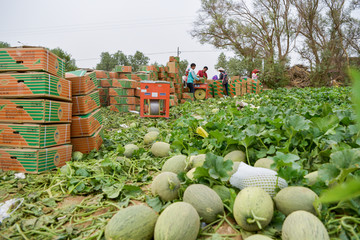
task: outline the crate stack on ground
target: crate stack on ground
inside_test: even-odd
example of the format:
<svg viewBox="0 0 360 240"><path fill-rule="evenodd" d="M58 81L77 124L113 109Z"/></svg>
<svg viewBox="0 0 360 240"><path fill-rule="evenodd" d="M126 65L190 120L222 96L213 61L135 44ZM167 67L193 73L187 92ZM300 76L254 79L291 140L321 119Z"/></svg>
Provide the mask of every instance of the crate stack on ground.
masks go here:
<svg viewBox="0 0 360 240"><path fill-rule="evenodd" d="M100 100L98 86L99 86L95 71L78 70L77 71L67 72L65 77L72 82L72 98L73 106L71 132L71 141L73 146L73 150L85 153L89 153L94 149L98 150L102 143L102 117L100 107Z"/></svg>
<svg viewBox="0 0 360 240"><path fill-rule="evenodd" d="M169 61L164 69L167 70L168 76L169 81L173 83L173 90L170 91L175 93L171 94L173 95L173 98L170 94L170 99L174 98L175 105L177 105L183 99L183 95L182 97L184 86L183 88L182 79L180 73L180 61L179 57L169 56Z"/></svg>
<svg viewBox="0 0 360 240"><path fill-rule="evenodd" d="M0 49L0 169L5 171L12 170L27 173L37 173L63 166L65 162L71 160L72 148L70 137L70 128L72 107L71 100L71 82L64 79L64 61L45 48L37 47L23 47L21 48L6 48Z"/></svg>
<svg viewBox="0 0 360 240"><path fill-rule="evenodd" d="M116 66L113 72L116 75L112 79L111 85L109 88L110 110L120 112L139 111L140 105L140 98L135 96L136 91L139 86L139 80L130 79L133 78L138 79L138 75L131 73L133 67L129 66Z"/></svg>
<svg viewBox="0 0 360 240"><path fill-rule="evenodd" d="M110 75L114 75L114 73L111 73L107 71L99 70L95 70L96 77L98 84L99 95L100 99L100 103L101 107L104 107L109 106L110 101L109 94L109 87L113 86L112 85L112 79Z"/></svg>

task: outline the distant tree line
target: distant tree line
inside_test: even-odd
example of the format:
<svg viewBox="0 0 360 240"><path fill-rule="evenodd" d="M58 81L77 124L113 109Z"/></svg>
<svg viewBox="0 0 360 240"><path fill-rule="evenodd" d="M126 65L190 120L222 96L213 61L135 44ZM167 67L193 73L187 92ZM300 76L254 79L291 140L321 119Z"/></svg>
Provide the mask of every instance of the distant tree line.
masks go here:
<svg viewBox="0 0 360 240"><path fill-rule="evenodd" d="M317 86L328 84L331 80L348 81L347 71L351 65L353 59L358 59L360 55L360 22L353 15L354 10L359 9L360 5L358 0L351 1L347 0L253 0L251 5L247 0L202 0L200 12L191 35L196 38L202 43L207 43L221 49L231 50L236 56L228 59L224 54L219 56L218 64L226 64L233 73L249 75L254 68L259 68L264 61L263 78L269 86L282 86L288 83L286 69L289 65L290 59L289 54L295 50L310 68L312 85Z"/></svg>

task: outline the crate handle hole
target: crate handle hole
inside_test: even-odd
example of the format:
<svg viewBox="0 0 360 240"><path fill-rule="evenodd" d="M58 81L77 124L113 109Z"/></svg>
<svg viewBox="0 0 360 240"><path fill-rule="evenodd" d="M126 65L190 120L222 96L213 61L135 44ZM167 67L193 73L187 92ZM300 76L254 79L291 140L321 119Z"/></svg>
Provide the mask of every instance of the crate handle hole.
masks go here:
<svg viewBox="0 0 360 240"><path fill-rule="evenodd" d="M23 106L16 106L16 108L21 109L23 109Z"/></svg>
<svg viewBox="0 0 360 240"><path fill-rule="evenodd" d="M12 159L17 159L17 157L13 156L9 157Z"/></svg>
<svg viewBox="0 0 360 240"><path fill-rule="evenodd" d="M22 64L24 62L22 61L16 61L16 64Z"/></svg>
<svg viewBox="0 0 360 240"><path fill-rule="evenodd" d="M24 83L24 80L19 80L16 82L20 83Z"/></svg>
<svg viewBox="0 0 360 240"><path fill-rule="evenodd" d="M14 134L19 134L19 131L13 131Z"/></svg>

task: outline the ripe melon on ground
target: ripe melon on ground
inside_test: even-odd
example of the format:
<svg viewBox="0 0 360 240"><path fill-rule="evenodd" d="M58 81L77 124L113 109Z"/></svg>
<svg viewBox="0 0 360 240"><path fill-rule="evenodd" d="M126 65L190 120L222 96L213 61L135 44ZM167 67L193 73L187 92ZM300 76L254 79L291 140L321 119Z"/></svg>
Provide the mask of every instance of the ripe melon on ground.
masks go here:
<svg viewBox="0 0 360 240"><path fill-rule="evenodd" d="M190 159L190 163L193 168L200 167L202 167L204 162L205 162L206 158L206 154L198 154L200 155L191 156Z"/></svg>
<svg viewBox="0 0 360 240"><path fill-rule="evenodd" d="M255 162L254 167L260 167L270 169L272 169L271 166L274 162L274 160L267 158L261 158L259 159Z"/></svg>
<svg viewBox="0 0 360 240"><path fill-rule="evenodd" d="M247 187L240 191L236 197L233 209L234 218L240 227L247 231L257 231L264 228L270 223L273 216L274 209L273 202L269 194L261 188L257 187Z"/></svg>
<svg viewBox="0 0 360 240"><path fill-rule="evenodd" d="M200 219L198 214L194 207L188 203L182 202L176 202L167 207L161 214L158 219L155 226L154 235L154 240L196 240L199 232L200 224Z"/></svg>
<svg viewBox="0 0 360 240"><path fill-rule="evenodd" d="M125 150L124 152L124 156L128 157L128 158L132 157L132 156L134 152L135 151L139 150L138 146L137 146L133 144L128 144L124 146Z"/></svg>
<svg viewBox="0 0 360 240"><path fill-rule="evenodd" d="M152 127L150 127L146 130L148 130L148 132L158 132L159 134L160 130L158 128Z"/></svg>
<svg viewBox="0 0 360 240"><path fill-rule="evenodd" d="M165 172L172 172L178 174L181 172L185 171L187 167L186 158L186 156L184 155L176 155L167 160L164 164L162 168L162 171Z"/></svg>
<svg viewBox="0 0 360 240"><path fill-rule="evenodd" d="M148 145L149 144L150 144L156 141L159 134L159 132L153 131L152 132L148 132L144 137L144 144Z"/></svg>
<svg viewBox="0 0 360 240"><path fill-rule="evenodd" d="M328 240L330 239L327 231L325 227L321 221L317 217L310 213L305 211L295 211L286 217L282 227L282 240L298 240L302 239L311 240Z"/></svg>
<svg viewBox="0 0 360 240"><path fill-rule="evenodd" d="M154 196L155 195L159 195L160 198L165 201L171 201L178 198L179 197L178 193L180 186L180 182L176 174L171 172L163 172L154 178L154 179L151 186L151 190Z"/></svg>
<svg viewBox="0 0 360 240"><path fill-rule="evenodd" d="M304 176L304 178L308 179L308 185L311 186L315 184L318 180L317 181L318 177L318 171L313 171L315 172L312 172Z"/></svg>
<svg viewBox="0 0 360 240"><path fill-rule="evenodd" d="M230 160L234 162L245 162L245 153L239 150L236 150L231 152L226 155L225 154L224 161L229 160Z"/></svg>
<svg viewBox="0 0 360 240"><path fill-rule="evenodd" d="M192 205L197 211L200 217L202 217L203 221L207 223L210 223L216 220L218 215L222 215L224 212L224 207L221 199L217 193L212 189L207 186L200 184L193 184L188 187L185 191L183 197L183 201L188 203Z"/></svg>
<svg viewBox="0 0 360 240"><path fill-rule="evenodd" d="M230 177L235 173L236 173L237 169L238 170L240 163L241 162L233 162L232 170L228 172L227 172Z"/></svg>
<svg viewBox="0 0 360 240"><path fill-rule="evenodd" d="M169 156L170 150L170 144L162 142L157 142L152 145L151 150L152 154L156 157L165 157Z"/></svg>
<svg viewBox="0 0 360 240"><path fill-rule="evenodd" d="M154 210L144 205L138 205L134 206L131 206L121 210L112 217L106 226L105 231L105 239L108 240L133 239L141 239L148 240L152 239L154 232L155 225L157 220L158 216Z"/></svg>
<svg viewBox="0 0 360 240"><path fill-rule="evenodd" d="M273 239L269 237L264 235L258 234L254 234L256 235L253 235L247 238L244 239L246 240L271 240Z"/></svg>
<svg viewBox="0 0 360 240"><path fill-rule="evenodd" d="M291 186L283 189L278 192L274 198L274 201L278 210L284 214L288 215L295 211L301 210L316 214L316 211L313 205L314 201L318 198L317 194L310 189L305 187L299 186Z"/></svg>

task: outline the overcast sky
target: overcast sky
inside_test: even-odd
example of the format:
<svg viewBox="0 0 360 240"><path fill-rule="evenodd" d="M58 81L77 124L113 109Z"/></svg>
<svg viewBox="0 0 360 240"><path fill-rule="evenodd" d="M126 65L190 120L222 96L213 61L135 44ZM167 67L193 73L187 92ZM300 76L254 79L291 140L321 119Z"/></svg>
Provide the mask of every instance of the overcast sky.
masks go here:
<svg viewBox="0 0 360 240"><path fill-rule="evenodd" d="M0 0L0 5L2 9L0 16L0 41L9 42L12 46L27 45L42 46L50 48L60 47L72 55L76 60L77 66L92 68L100 61L99 57L102 52L107 51L113 53L120 50L127 54L133 54L138 50L146 54L154 62L166 64L170 55L176 55L177 46L181 49L180 57L196 64L198 70L206 64L209 68L209 77L216 74L214 66L221 51L216 49L209 45L201 45L197 40L192 38L189 33L193 27L193 23L200 8L200 0L154 0L150 1L140 0L67 0L56 1L48 0Z"/></svg>

